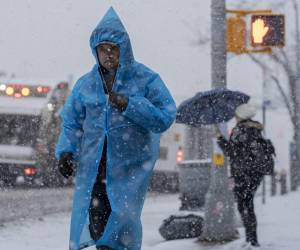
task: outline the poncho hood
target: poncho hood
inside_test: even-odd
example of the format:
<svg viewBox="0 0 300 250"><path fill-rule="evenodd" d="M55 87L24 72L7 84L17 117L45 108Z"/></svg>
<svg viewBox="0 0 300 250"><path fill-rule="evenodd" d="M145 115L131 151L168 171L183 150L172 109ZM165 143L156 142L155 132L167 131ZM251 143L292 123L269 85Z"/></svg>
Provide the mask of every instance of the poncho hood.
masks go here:
<svg viewBox="0 0 300 250"><path fill-rule="evenodd" d="M115 44L119 47L120 51L120 62L119 67L123 67L134 62L134 58L131 44L129 36L125 28L115 10L111 7L96 27L92 33L90 40L90 46L97 63L98 63L98 59L97 54L96 47L100 44L104 42L110 42Z"/></svg>

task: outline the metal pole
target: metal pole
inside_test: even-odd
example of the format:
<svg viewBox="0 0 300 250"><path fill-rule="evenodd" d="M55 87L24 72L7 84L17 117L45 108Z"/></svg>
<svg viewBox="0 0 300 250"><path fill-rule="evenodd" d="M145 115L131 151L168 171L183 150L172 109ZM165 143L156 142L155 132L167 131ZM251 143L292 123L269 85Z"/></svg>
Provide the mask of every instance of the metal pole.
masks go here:
<svg viewBox="0 0 300 250"><path fill-rule="evenodd" d="M299 113L300 107L300 74L299 76L300 68L300 52L299 48L300 42L300 30L298 2L295 0L293 0L293 4L295 13L295 53L295 59L296 65L295 70L292 77L294 87L292 93L292 97L294 100L294 131L294 139L290 146L290 161L291 159L290 172L291 190L295 192L300 184L300 163L299 165L300 157L300 128L300 111Z"/></svg>
<svg viewBox="0 0 300 250"><path fill-rule="evenodd" d="M276 179L277 175L275 170L274 172L271 176L271 196L275 196L277 192L277 177Z"/></svg>
<svg viewBox="0 0 300 250"><path fill-rule="evenodd" d="M200 240L205 241L224 242L236 238L237 233L234 221L234 198L232 193L229 189L228 180L228 171L227 164L223 165L225 166L219 167L212 165L211 174L211 179L209 191L206 198L204 226L202 236L201 234ZM226 67L227 62L226 39L226 0L211 0L211 22L212 20L211 29L211 74L212 88L221 87L226 87Z"/></svg>
<svg viewBox="0 0 300 250"><path fill-rule="evenodd" d="M266 136L266 106L267 102L266 97L266 70L267 69L263 68L263 93L262 110L262 115L263 131L264 136ZM265 177L263 177L262 186L262 203L265 204L266 204L266 182Z"/></svg>
<svg viewBox="0 0 300 250"><path fill-rule="evenodd" d="M293 3L295 12L296 26L295 25L296 31L296 74L299 74L300 70L300 48L299 50L300 42L300 37L299 8L299 4L297 1L293 0ZM295 176L296 174L296 190L300 185L300 167L299 163L300 157L300 151L299 153L300 147L300 132L296 130L296 139L295 144L296 142L296 147L297 153L296 151L297 161L298 161L296 167ZM300 92L300 75L296 76L296 92L295 94L297 98L296 109L296 129L299 129L300 125L300 116L299 112L300 108L300 96L299 98Z"/></svg>

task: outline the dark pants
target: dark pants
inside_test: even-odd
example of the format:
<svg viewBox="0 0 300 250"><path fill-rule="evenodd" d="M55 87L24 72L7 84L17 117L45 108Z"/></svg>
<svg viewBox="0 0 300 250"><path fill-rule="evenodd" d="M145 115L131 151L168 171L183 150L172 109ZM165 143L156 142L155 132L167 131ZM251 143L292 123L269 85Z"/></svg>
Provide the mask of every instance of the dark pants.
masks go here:
<svg viewBox="0 0 300 250"><path fill-rule="evenodd" d="M106 191L106 150L107 144L105 139L103 151L100 163L98 170L98 174L92 191L92 197L90 206L89 211L89 219L90 223L89 228L91 236L93 240L98 240L102 236L109 217L111 212L111 208L108 197ZM97 249L109 249L111 248L100 247Z"/></svg>
<svg viewBox="0 0 300 250"><path fill-rule="evenodd" d="M246 241L254 244L258 243L257 234L257 222L254 207L254 199L255 193L261 182L263 178L262 176L250 175L246 175L235 178L235 185L234 192L238 206L238 210L241 216L246 233Z"/></svg>

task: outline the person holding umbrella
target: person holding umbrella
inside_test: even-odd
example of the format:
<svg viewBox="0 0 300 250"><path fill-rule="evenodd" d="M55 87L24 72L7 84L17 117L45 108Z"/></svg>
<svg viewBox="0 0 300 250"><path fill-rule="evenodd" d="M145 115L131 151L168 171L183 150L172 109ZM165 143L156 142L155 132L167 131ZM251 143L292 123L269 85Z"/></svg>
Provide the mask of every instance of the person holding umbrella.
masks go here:
<svg viewBox="0 0 300 250"><path fill-rule="evenodd" d="M238 209L242 219L246 234L246 244L253 247L260 247L257 235L257 221L254 206L254 199L255 193L260 184L263 179L264 173L257 171L258 159L261 158L265 158L264 150L260 150L260 142L264 140L262 135L263 125L256 121L252 120L256 113L255 107L249 104L243 104L238 107L235 112L235 115L237 123L233 129L229 140L225 139L221 132L217 130L217 140L218 144L224 152L227 157L228 155L230 162L230 167L231 177L234 183L233 190L236 198Z"/></svg>
<svg viewBox="0 0 300 250"><path fill-rule="evenodd" d="M275 150L270 140L264 139L262 134L263 128L262 124L252 120L256 113L255 107L249 104L250 96L244 93L223 88L216 88L211 90L197 93L195 96L186 100L179 105L176 120L176 122L198 127L205 125L215 125L217 132L217 142L228 158L229 156L231 171L231 177L235 184L233 189L237 202L239 211L241 215L246 231L246 243L251 246L255 247L259 247L257 235L257 222L254 207L254 196L257 189L263 179L264 175L271 174L274 169L274 160ZM224 136L223 136L217 124L225 123L235 117L237 122L228 141Z"/></svg>
<svg viewBox="0 0 300 250"><path fill-rule="evenodd" d="M153 168L158 155L160 135L170 127L176 117L176 106L170 93L158 74L134 60L129 37L116 12L111 8L94 30L90 39L90 44L96 63L91 71L79 79L65 105L61 114L62 122L61 132L56 149L56 156L59 161L59 170L67 179L76 170L76 178L72 212L69 250L79 250L94 245L100 250L140 250L142 241L142 227L140 217Z"/></svg>

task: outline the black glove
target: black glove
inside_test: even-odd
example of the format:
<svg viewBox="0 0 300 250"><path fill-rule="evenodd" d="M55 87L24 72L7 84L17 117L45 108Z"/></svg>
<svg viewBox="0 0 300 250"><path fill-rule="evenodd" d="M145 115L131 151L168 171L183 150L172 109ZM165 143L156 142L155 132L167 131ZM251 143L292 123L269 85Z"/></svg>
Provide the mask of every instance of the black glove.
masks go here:
<svg viewBox="0 0 300 250"><path fill-rule="evenodd" d="M74 165L72 153L63 153L60 158L58 164L58 169L62 176L66 177L64 178L68 178L73 175L74 169Z"/></svg>
<svg viewBox="0 0 300 250"><path fill-rule="evenodd" d="M109 100L111 104L114 108L116 108L122 112L126 110L128 103L128 99L125 95L117 93L111 92L109 95Z"/></svg>

